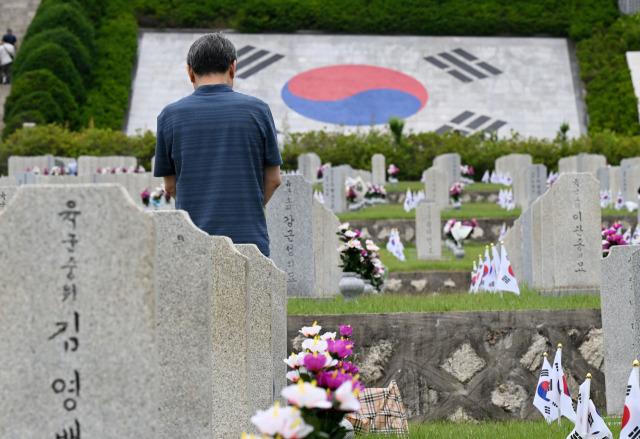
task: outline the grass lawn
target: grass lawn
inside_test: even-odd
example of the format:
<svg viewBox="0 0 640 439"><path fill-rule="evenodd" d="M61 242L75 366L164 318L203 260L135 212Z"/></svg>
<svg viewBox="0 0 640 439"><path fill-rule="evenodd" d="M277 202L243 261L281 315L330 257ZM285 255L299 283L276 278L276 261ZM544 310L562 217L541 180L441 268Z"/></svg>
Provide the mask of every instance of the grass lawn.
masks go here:
<svg viewBox="0 0 640 439"><path fill-rule="evenodd" d="M505 310L546 309L567 309L600 308L600 298L596 295L573 295L561 297L546 296L542 297L539 292L521 288L521 296L505 292L501 298L499 294L484 293L474 294L463 293L459 294L407 296L397 295L373 295L363 296L351 301L345 301L340 295L334 299L319 300L313 299L290 298L287 302L287 314L307 314L311 315L334 314L412 312L474 311Z"/></svg>
<svg viewBox="0 0 640 439"><path fill-rule="evenodd" d="M565 439L571 432L574 426L572 422L562 419L562 425L558 426L557 421L549 424L542 420L536 421L484 422L478 424L468 423L454 423L441 421L421 424L409 424L409 439L443 439L447 438L464 439L529 439L533 438L556 439ZM620 429L620 418L614 418L604 417L606 422L614 437L618 437ZM372 434L356 436L370 439L383 437L388 439L405 438L407 436L387 435Z"/></svg>
<svg viewBox="0 0 640 439"><path fill-rule="evenodd" d="M478 261L478 254L484 254L485 248L484 244L473 243L469 242L464 245L465 253L465 258L458 260L453 255L447 248L443 246L442 251L442 260L419 260L417 257L417 250L415 246L411 244L405 244L405 255L406 261L401 261L394 256L383 247L387 242L378 244L381 247L380 252L382 263L389 268L391 272L423 271L427 270L446 271L472 271L473 261Z"/></svg>
<svg viewBox="0 0 640 439"><path fill-rule="evenodd" d="M415 192L415 191L424 190L424 183L417 181L401 181L396 185L386 184L385 189L389 192L406 192L408 188ZM465 191L473 192L474 191L492 191L497 192L501 189L507 187L499 184L495 184L476 182L475 184L464 187Z"/></svg>
<svg viewBox="0 0 640 439"><path fill-rule="evenodd" d="M474 218L517 218L521 213L521 209L517 208L511 211L502 208L495 203L482 202L476 203L463 203L459 211L454 210L451 206L441 211L441 218L448 218L465 219ZM383 204L371 207L367 207L359 211L337 214L341 221L358 220L404 219L415 219L415 209L406 213L402 204Z"/></svg>

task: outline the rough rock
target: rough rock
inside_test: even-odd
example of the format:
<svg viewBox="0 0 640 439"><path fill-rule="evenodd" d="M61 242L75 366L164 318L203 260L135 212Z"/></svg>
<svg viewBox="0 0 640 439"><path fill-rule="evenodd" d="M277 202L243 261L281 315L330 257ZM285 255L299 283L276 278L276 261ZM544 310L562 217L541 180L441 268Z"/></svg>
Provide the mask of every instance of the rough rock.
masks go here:
<svg viewBox="0 0 640 439"><path fill-rule="evenodd" d="M473 376L483 368L486 364L484 360L478 356L469 343L464 343L459 349L454 352L452 356L445 361L441 366L442 369L452 375L461 382L465 383L470 380Z"/></svg>
<svg viewBox="0 0 640 439"><path fill-rule="evenodd" d="M448 279L444 281L444 286L450 288L455 288L456 286L455 282L451 279Z"/></svg>
<svg viewBox="0 0 640 439"><path fill-rule="evenodd" d="M411 281L411 286L415 288L417 292L422 292L425 288L427 284L427 280L426 279L422 279L420 280L415 280Z"/></svg>
<svg viewBox="0 0 640 439"><path fill-rule="evenodd" d="M538 369L542 364L542 354L550 349L550 344L546 338L537 333L533 337L532 343L530 347L523 357L520 360L520 364L532 372Z"/></svg>
<svg viewBox="0 0 640 439"><path fill-rule="evenodd" d="M478 423L478 421L471 416L467 414L463 408L462 407L458 407L458 409L452 414L447 418L449 422L462 423L467 422Z"/></svg>
<svg viewBox="0 0 640 439"><path fill-rule="evenodd" d="M360 376L361 380L365 386L369 385L375 382L385 376L387 363L393 352L393 343L388 340L380 340L380 341L361 351L356 353L353 358L353 363L356 364L360 371Z"/></svg>
<svg viewBox="0 0 640 439"><path fill-rule="evenodd" d="M601 328L600 329L592 328L587 335L588 338L578 349L583 358L591 365L601 371L604 371L604 359L603 336L603 332Z"/></svg>
<svg viewBox="0 0 640 439"><path fill-rule="evenodd" d="M523 387L510 381L509 382L501 384L491 392L491 402L495 405L503 408L507 411L515 414L519 412L528 397L527 393Z"/></svg>

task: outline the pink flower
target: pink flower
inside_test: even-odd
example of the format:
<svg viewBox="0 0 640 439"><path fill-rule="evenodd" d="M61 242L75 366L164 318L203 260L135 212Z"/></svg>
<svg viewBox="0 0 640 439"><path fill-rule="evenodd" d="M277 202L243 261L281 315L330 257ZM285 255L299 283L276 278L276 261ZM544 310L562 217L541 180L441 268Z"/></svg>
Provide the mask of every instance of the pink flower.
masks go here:
<svg viewBox="0 0 640 439"><path fill-rule="evenodd" d="M336 389L346 381L352 381L352 376L336 370L332 372L321 372L318 376L318 386L331 389Z"/></svg>
<svg viewBox="0 0 640 439"><path fill-rule="evenodd" d="M318 355L318 352L308 354L304 357L303 362L304 367L311 371L317 372L323 370L327 362L327 358L322 355Z"/></svg>
<svg viewBox="0 0 640 439"><path fill-rule="evenodd" d="M352 354L352 350L353 344L350 340L328 340L327 350L331 353L336 354L338 358L342 359Z"/></svg>
<svg viewBox="0 0 640 439"><path fill-rule="evenodd" d="M340 326L340 334L345 337L347 337L351 336L353 332L353 328L349 325L342 325L344 326Z"/></svg>

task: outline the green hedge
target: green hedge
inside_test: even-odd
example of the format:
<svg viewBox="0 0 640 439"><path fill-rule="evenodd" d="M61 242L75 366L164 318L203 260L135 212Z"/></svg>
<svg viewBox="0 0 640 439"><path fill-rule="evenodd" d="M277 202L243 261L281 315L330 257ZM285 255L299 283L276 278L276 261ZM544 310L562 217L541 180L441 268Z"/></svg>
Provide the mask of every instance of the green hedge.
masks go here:
<svg viewBox="0 0 640 439"><path fill-rule="evenodd" d="M584 152L605 155L610 164L617 166L622 158L638 155L640 148L640 136L630 137L622 136L609 131L594 134L589 138L583 137L567 141L558 138L551 140L546 139L524 138L516 135L508 139L499 140L491 137L474 136L466 137L453 133L448 133L442 136L435 133L414 133L404 136L399 145L390 134L377 131L345 135L344 134L321 132L289 134L284 142L282 156L284 170L293 170L297 168L297 158L300 153L316 152L324 163L330 162L334 165L347 164L359 169L370 169L372 154L381 153L385 155L387 164L393 163L400 168L399 178L405 180L419 180L424 170L430 167L435 156L446 153L456 152L461 155L462 163L473 166L477 174L481 175L486 170L492 170L496 159L509 153L525 153L531 155L535 163L544 163L550 171L556 169L559 158Z"/></svg>
<svg viewBox="0 0 640 439"><path fill-rule="evenodd" d="M60 46L54 43L47 43L28 53L22 65L20 70L13 72L13 77L17 80L25 73L31 71L45 69L51 71L56 77L69 86L71 92L78 103L83 103L86 99L86 90L81 77L74 65L69 54Z"/></svg>
<svg viewBox="0 0 640 439"><path fill-rule="evenodd" d="M48 70L35 70L22 74L19 79L13 82L11 93L8 97L5 103L5 110L4 121L9 122L8 115L14 113L13 107L21 97L37 91L45 91L50 94L61 109L64 122L69 121L73 128L76 124L78 107L69 89L68 85L64 83Z"/></svg>
<svg viewBox="0 0 640 439"><path fill-rule="evenodd" d="M136 12L141 25L147 27L192 28L231 27L243 32L289 32L301 29L346 33L441 35L504 35L508 34L525 35L543 34L581 38L591 35L593 29L607 26L619 16L616 0L421 0L389 1L385 0L193 0L135 0Z"/></svg>
<svg viewBox="0 0 640 439"><path fill-rule="evenodd" d="M60 27L50 30L44 31L33 36L24 42L20 47L20 51L28 54L35 51L42 46L48 43L55 43L64 49L69 55L77 71L82 77L84 84L90 84L91 80L91 57L87 49L78 38L65 27ZM21 70L28 55L17 57L12 67L14 73Z"/></svg>
<svg viewBox="0 0 640 439"><path fill-rule="evenodd" d="M25 122L35 123L38 125L46 123L45 117L37 110L32 109L27 111L16 114L5 126L2 133L2 137L6 138L12 133L22 128ZM0 173L7 173L7 163L0 164ZM0 156L4 156L4 160L8 160L8 155L6 158L0 151Z"/></svg>
<svg viewBox="0 0 640 439"><path fill-rule="evenodd" d="M577 46L577 52L580 63L581 75L586 87L586 101L590 117L590 132L594 133L606 129L628 134L640 134L640 128L637 102L625 54L628 51L640 51L640 15L622 17L606 30L595 33L593 37L579 42Z"/></svg>
<svg viewBox="0 0 640 439"><path fill-rule="evenodd" d="M85 11L74 2L68 3L58 0L50 0L40 6L34 18L28 28L23 42L25 45L30 38L42 32L60 27L65 27L72 33L77 36L80 41L91 53L93 49L94 33L94 29L93 25L86 15Z"/></svg>
<svg viewBox="0 0 640 439"><path fill-rule="evenodd" d="M11 108L11 112L7 115L7 119L10 120L17 114L27 112L35 108L44 118L45 123L64 123L64 117L60 107L52 96L48 91L35 91L31 93L23 95L19 98Z"/></svg>
<svg viewBox="0 0 640 439"><path fill-rule="evenodd" d="M91 119L96 127L102 127L114 129L121 129L128 104L133 65L137 50L137 24L132 14L123 14L111 19L105 19L96 36L96 63L93 69L93 87L90 91L86 106L83 110L83 119L86 127Z"/></svg>

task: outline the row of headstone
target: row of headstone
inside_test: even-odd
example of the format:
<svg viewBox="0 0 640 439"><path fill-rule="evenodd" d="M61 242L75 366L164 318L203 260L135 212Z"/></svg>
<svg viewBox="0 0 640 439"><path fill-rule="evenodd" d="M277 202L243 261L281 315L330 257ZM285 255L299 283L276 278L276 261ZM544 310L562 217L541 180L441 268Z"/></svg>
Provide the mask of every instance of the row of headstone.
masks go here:
<svg viewBox="0 0 640 439"><path fill-rule="evenodd" d="M504 155L495 160L494 165L495 173L503 175L510 175L514 181L521 171L533 164L531 155L527 154L517 154L513 153L513 154ZM514 190L514 196L515 194L515 188ZM517 203L517 196L516 201Z"/></svg>
<svg viewBox="0 0 640 439"><path fill-rule="evenodd" d="M301 175L283 175L281 185L276 191L267 205L267 223L270 239L270 256L276 266L285 272L287 277L287 295L294 297L328 297L339 293L338 284L341 277L340 259L337 250L340 244L337 233L340 222L333 212L315 198L312 193L312 185ZM335 172L335 167L327 170ZM327 179L325 174L325 185Z"/></svg>
<svg viewBox="0 0 640 439"><path fill-rule="evenodd" d="M577 155L561 158L558 162L558 170L559 174L568 173L591 173L596 179L597 177L598 169L606 166L606 159L605 155L581 153Z"/></svg>
<svg viewBox="0 0 640 439"><path fill-rule="evenodd" d="M85 176L97 173L98 169L111 168L111 169L118 168L124 168L128 169L137 166L137 161L136 157L128 156L79 156L77 161L78 165L78 176Z"/></svg>
<svg viewBox="0 0 640 439"><path fill-rule="evenodd" d="M143 212L119 185L22 186L0 217L0 331L7 336L0 338L0 437L82 437L90 437L219 438L240 437L242 431L251 429L248 418L257 410L270 406L286 383L286 282L285 275L253 245L235 245L226 237L210 236L195 227L184 211Z"/></svg>
<svg viewBox="0 0 640 439"><path fill-rule="evenodd" d="M318 169L322 164L320 157L315 153L303 153L298 156L298 170L303 177L312 184L316 184L318 182L317 173Z"/></svg>
<svg viewBox="0 0 640 439"><path fill-rule="evenodd" d="M35 175L31 173L18 173L16 177L9 177L8 180L14 179L18 186L35 184L58 185L99 183L113 183L122 185L137 204L141 204L141 194L146 189L152 190L163 185L163 178L154 177L151 172L139 173L107 174L73 175L58 175L56 176L39 174ZM4 179L0 179L0 186L4 186ZM168 205L173 205L173 198Z"/></svg>
<svg viewBox="0 0 640 439"><path fill-rule="evenodd" d="M505 237L505 242L514 272L530 287L552 294L565 294L573 292L592 293L599 291L601 280L600 261L602 253L601 216L598 181L588 173L562 174L555 184L524 211ZM516 248L521 241L521 252Z"/></svg>
<svg viewBox="0 0 640 439"><path fill-rule="evenodd" d="M8 176L12 177L17 175L19 173L25 173L28 169L32 170L37 167L42 173L46 167L49 170L55 166L64 167L75 161L75 158L59 157L48 154L49 155L35 156L10 156L8 160Z"/></svg>
<svg viewBox="0 0 640 439"><path fill-rule="evenodd" d="M45 168L51 170L54 166L63 167L67 166L73 162L77 162L77 176L87 176L96 173L98 169L103 169L107 167L112 169L117 168L129 168L137 166L137 161L136 157L128 156L80 156L77 158L59 157L48 154L41 156L10 156L8 160L8 175L13 176L38 167L42 176Z"/></svg>

